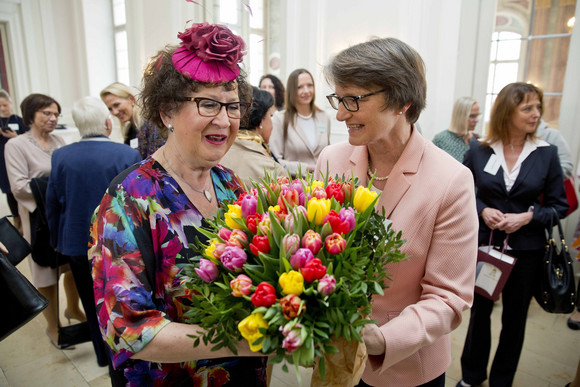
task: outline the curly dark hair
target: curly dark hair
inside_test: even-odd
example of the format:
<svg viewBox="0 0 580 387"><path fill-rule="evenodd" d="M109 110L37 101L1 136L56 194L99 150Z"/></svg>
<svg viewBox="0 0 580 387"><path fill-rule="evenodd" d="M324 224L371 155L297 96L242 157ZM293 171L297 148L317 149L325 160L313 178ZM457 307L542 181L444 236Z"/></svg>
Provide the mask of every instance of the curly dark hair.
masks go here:
<svg viewBox="0 0 580 387"><path fill-rule="evenodd" d="M168 114L179 111L187 102L176 101L175 97L187 95L198 90L200 86L211 88L222 86L229 91L237 89L240 101L251 102L251 88L247 82L245 73L242 69L239 76L234 81L218 83L207 83L197 81L177 71L172 64L172 54L179 47L169 45L152 57L144 73L142 81L142 88L139 98L142 109L142 114L145 120L150 122L159 128L162 135L167 136L167 130L161 118L160 112Z"/></svg>
<svg viewBox="0 0 580 387"><path fill-rule="evenodd" d="M261 77L258 84L260 86L263 79L270 79L274 86L275 92L275 105L278 110L283 110L285 106L285 88L282 82L279 78L275 76L270 74L266 74Z"/></svg>

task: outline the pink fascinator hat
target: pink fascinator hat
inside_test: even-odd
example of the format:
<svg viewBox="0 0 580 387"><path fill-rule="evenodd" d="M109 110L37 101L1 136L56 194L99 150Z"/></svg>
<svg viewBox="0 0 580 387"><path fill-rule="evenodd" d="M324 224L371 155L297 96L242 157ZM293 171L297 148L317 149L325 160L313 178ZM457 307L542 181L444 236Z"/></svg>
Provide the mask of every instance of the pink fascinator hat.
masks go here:
<svg viewBox="0 0 580 387"><path fill-rule="evenodd" d="M204 22L194 24L187 30L177 35L182 42L180 47L176 49L172 56L173 67L181 73L197 81L207 83L219 83L232 81L238 77L240 73L239 64L246 53L246 45L242 38L236 35L226 26Z"/></svg>

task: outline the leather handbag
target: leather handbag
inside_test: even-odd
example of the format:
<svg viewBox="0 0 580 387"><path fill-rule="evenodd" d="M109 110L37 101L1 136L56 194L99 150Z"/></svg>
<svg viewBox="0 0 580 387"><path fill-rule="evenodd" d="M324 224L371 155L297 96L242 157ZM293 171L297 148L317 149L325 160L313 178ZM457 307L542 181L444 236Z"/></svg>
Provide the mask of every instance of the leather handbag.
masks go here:
<svg viewBox="0 0 580 387"><path fill-rule="evenodd" d="M0 341L4 339L31 320L44 309L48 306L49 303L17 268L12 264L4 253L0 252L0 293L2 296L0 299L0 308L4 311L3 316L0 320Z"/></svg>
<svg viewBox="0 0 580 387"><path fill-rule="evenodd" d="M7 216L0 219L0 241L6 246L8 253L6 256L12 265L17 266L31 251L31 246L23 237L19 232L12 224Z"/></svg>
<svg viewBox="0 0 580 387"><path fill-rule="evenodd" d="M552 208L553 214L549 227L546 231L547 235L547 243L540 280L536 289L534 296L539 305L546 311L550 313L556 313L569 314L574 310L576 301L576 289L572 261L563 234L561 223L556 210ZM556 225L562 242L559 248L553 236L553 229Z"/></svg>
<svg viewBox="0 0 580 387"><path fill-rule="evenodd" d="M32 259L40 266L56 268L58 260L60 265L68 263L63 256L59 255L51 245L50 240L50 232L46 216L45 203L46 190L48 185L48 178L31 178L30 187L37 206L36 210L30 214L30 218L32 255Z"/></svg>

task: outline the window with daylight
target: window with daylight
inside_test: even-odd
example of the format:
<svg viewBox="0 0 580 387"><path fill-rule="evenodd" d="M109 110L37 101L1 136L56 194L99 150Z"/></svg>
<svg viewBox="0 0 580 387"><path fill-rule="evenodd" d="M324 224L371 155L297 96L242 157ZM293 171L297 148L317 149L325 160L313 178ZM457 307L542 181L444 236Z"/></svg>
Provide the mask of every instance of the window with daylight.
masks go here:
<svg viewBox="0 0 580 387"><path fill-rule="evenodd" d="M249 76L249 80L252 85L257 85L260 78L264 73L267 50L266 40L267 32L265 17L267 13L267 2L263 0L251 0L247 1L233 0L210 0L213 4L213 14L218 18L218 23L226 25L235 33L241 36L246 43L248 52L244 59L244 67ZM217 18L211 17L207 20L214 20Z"/></svg>
<svg viewBox="0 0 580 387"><path fill-rule="evenodd" d="M543 118L553 129L558 127L559 113L571 34L575 19L576 0L498 0L495 31L492 36L489 74L486 97L485 122L488 122L491 108L499 91L509 83L520 81L532 83L544 91L544 113Z"/></svg>
<svg viewBox="0 0 580 387"><path fill-rule="evenodd" d="M112 0L115 46L115 48L117 81L127 84L130 84L129 71L129 65L128 50L126 13L125 0Z"/></svg>

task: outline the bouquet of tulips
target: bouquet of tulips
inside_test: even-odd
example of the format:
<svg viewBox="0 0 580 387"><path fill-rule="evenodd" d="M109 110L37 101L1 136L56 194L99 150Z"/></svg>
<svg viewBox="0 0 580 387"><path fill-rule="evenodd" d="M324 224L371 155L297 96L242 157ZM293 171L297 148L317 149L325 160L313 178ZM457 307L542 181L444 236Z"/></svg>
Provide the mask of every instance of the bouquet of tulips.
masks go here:
<svg viewBox="0 0 580 387"><path fill-rule="evenodd" d="M358 185L356 180L335 177L316 181L311 175L292 181L285 177L276 179L267 175L264 179L239 197L235 203L222 204L216 218L209 222L209 227L198 229L209 239L206 243L198 242L195 248L199 253L184 270L183 284L191 291L193 299L191 308L185 315L187 322L200 325L205 330L194 337L196 345L201 341L215 344L214 350L226 346L236 353L236 344L243 338L247 340L252 351L270 355L270 361L276 363L284 361L283 369L287 372L287 363L293 364L298 372L298 365L311 366L316 360L321 379L326 379L328 355L339 353L338 343L362 343L361 334L364 325L373 322L367 318L371 311L372 294L383 294L387 277L385 265L403 259L401 234L391 230L390 222L374 210L378 195L367 187ZM359 360L358 369L362 373L365 359Z"/></svg>

